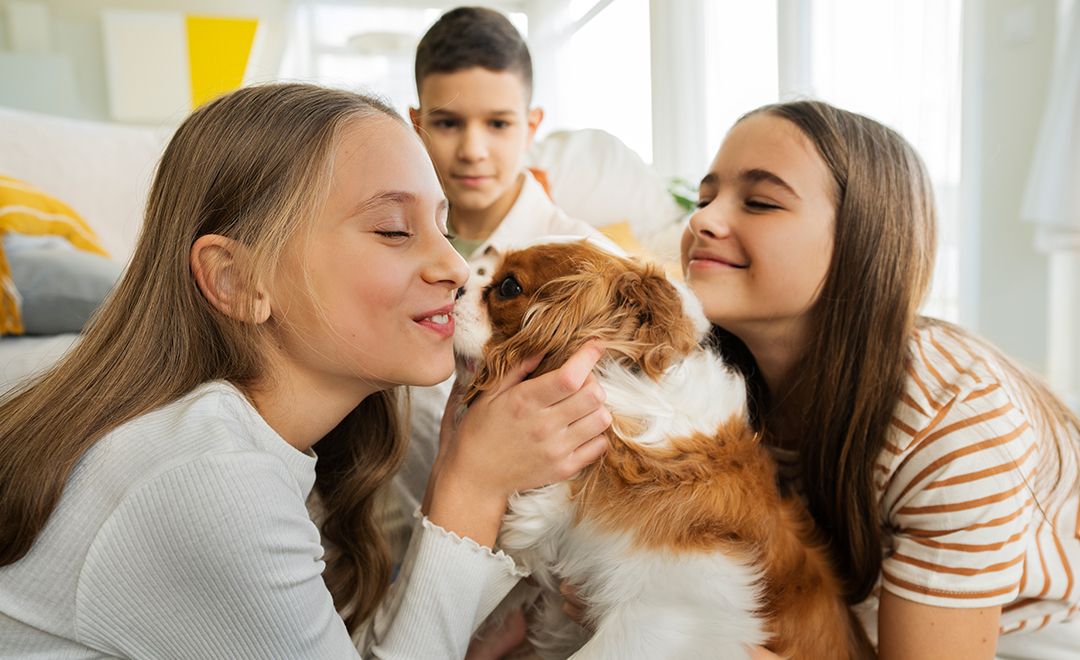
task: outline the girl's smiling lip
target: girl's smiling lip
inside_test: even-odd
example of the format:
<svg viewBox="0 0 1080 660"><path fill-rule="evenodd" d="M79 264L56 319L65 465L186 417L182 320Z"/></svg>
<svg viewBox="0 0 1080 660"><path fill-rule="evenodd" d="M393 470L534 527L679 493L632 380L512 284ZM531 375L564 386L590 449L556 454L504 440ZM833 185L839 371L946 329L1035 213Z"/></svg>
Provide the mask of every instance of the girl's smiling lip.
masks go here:
<svg viewBox="0 0 1080 660"><path fill-rule="evenodd" d="M689 253L688 268L700 267L705 268L718 268L716 267L729 268L744 269L748 267L749 263L741 263L714 253L703 250L694 250Z"/></svg>
<svg viewBox="0 0 1080 660"><path fill-rule="evenodd" d="M413 319L418 324L438 334L443 337L450 337L454 334L453 303L425 313Z"/></svg>

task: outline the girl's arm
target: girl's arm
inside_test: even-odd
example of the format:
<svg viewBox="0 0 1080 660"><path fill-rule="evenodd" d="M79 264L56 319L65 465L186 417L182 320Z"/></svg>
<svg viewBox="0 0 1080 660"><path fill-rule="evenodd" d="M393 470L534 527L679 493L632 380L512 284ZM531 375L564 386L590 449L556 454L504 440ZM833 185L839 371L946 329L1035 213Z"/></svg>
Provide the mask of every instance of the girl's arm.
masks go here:
<svg viewBox="0 0 1080 660"><path fill-rule="evenodd" d="M878 656L884 660L904 660L937 657L961 660L992 659L996 652L1001 606L967 609L939 607L916 603L882 589L878 620Z"/></svg>

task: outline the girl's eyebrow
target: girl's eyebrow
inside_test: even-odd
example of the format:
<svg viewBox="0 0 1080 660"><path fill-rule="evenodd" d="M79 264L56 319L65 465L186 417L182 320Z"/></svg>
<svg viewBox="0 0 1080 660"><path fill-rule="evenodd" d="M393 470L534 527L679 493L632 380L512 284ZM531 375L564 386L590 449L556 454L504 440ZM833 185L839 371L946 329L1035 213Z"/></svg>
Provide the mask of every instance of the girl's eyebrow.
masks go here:
<svg viewBox="0 0 1080 660"><path fill-rule="evenodd" d="M801 199L800 197L790 185L780 177L774 173L765 169L755 168L740 172L739 178L749 183L764 182L774 184L784 189L797 199Z"/></svg>
<svg viewBox="0 0 1080 660"><path fill-rule="evenodd" d="M759 168L754 168L741 171L738 178L745 182L750 183L764 182L776 185L784 189L797 199L802 199L789 184L780 177L771 171ZM715 187L719 186L720 180L719 176L714 173L710 173L701 179L699 186L710 186Z"/></svg>
<svg viewBox="0 0 1080 660"><path fill-rule="evenodd" d="M405 191L383 191L376 194L358 204L350 216L358 216L375 209L390 206L404 206L417 203L418 199L415 194ZM448 200L444 196L436 205L436 212L448 211L449 204Z"/></svg>
<svg viewBox="0 0 1080 660"><path fill-rule="evenodd" d="M377 208L389 206L405 206L416 202L416 196L412 193L405 191L382 191L359 203L354 209L350 216L358 216Z"/></svg>

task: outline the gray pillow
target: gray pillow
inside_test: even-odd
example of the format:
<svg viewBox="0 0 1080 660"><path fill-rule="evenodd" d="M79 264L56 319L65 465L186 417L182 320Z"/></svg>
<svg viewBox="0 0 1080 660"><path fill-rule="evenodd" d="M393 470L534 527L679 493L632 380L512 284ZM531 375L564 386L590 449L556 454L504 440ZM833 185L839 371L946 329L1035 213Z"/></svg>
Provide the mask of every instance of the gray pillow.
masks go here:
<svg viewBox="0 0 1080 660"><path fill-rule="evenodd" d="M101 256L68 247L46 247L11 250L7 256L14 285L22 299L21 312L25 335L40 335L79 332L102 302L118 279L123 269L122 264Z"/></svg>

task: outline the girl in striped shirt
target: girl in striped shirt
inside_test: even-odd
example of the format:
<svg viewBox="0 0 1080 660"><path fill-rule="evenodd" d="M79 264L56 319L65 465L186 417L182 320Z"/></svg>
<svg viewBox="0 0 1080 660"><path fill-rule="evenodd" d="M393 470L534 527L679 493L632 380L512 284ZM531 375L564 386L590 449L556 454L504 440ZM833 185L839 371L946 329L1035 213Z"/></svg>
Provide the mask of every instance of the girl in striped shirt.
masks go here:
<svg viewBox="0 0 1080 660"><path fill-rule="evenodd" d="M935 218L931 189L922 162L903 137L870 119L817 102L796 102L763 107L744 116L730 131L700 186L698 207L683 238L683 265L689 282L702 301L721 348L748 376L754 416L778 459L786 485L801 492L831 550L836 568L882 658L1080 657L1080 542L1077 535L1080 419L1038 381L991 346L953 325L916 315L930 282L934 262Z"/></svg>

